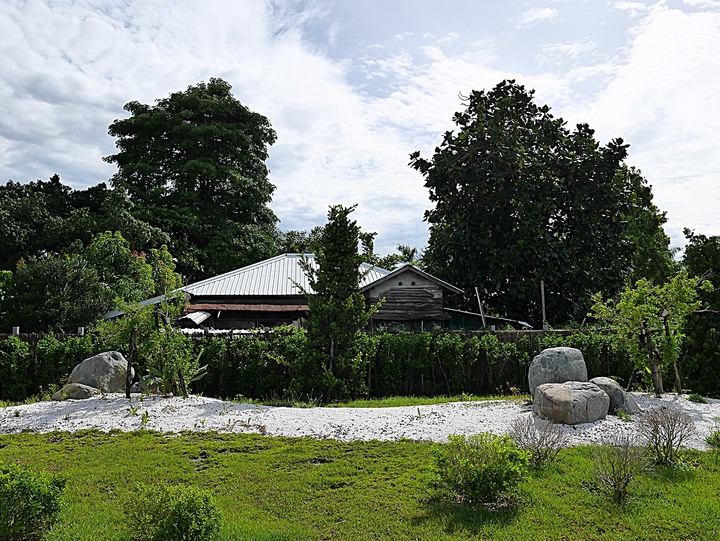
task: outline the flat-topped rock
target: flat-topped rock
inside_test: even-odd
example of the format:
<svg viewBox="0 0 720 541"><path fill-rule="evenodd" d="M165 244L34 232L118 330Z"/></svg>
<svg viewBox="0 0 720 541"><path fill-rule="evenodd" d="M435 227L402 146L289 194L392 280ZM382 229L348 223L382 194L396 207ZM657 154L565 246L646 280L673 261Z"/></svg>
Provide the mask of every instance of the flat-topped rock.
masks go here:
<svg viewBox="0 0 720 541"><path fill-rule="evenodd" d="M569 425L594 422L605 418L609 410L610 398L601 388L590 382L569 381L564 383L548 383L537 386L533 404L533 412L542 418Z"/></svg>

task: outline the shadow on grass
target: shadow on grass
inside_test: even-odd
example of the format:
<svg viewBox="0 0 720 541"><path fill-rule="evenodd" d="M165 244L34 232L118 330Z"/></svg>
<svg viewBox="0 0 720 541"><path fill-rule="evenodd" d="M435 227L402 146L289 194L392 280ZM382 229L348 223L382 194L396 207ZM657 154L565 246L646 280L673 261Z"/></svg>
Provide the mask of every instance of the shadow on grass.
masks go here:
<svg viewBox="0 0 720 541"><path fill-rule="evenodd" d="M492 506L479 503L475 504L452 501L444 498L432 497L427 501L427 511L415 518L413 522L418 525L426 523L434 523L440 526L446 533L451 534L458 532L467 532L477 536L480 532L504 527L514 522L518 516L525 499L523 496L511 496L496 506Z"/></svg>

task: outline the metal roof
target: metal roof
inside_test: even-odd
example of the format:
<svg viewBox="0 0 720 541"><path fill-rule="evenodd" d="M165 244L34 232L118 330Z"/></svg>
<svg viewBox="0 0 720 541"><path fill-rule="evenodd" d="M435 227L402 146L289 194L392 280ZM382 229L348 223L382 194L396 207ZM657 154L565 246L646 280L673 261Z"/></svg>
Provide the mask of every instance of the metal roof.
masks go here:
<svg viewBox="0 0 720 541"><path fill-rule="evenodd" d="M180 288L183 291L193 296L216 296L220 297L231 296L278 296L303 295L303 291L312 292L306 274L300 266L300 262L303 257L316 269L314 254L284 254ZM390 274L389 270L363 263L360 267L365 274L359 285L360 289Z"/></svg>

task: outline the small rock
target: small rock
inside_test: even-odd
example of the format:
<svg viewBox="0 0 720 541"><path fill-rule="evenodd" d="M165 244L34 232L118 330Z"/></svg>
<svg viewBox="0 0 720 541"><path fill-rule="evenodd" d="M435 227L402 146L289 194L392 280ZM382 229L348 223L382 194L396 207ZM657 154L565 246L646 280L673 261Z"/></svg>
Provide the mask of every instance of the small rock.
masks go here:
<svg viewBox="0 0 720 541"><path fill-rule="evenodd" d="M57 401L63 401L69 399L87 399L94 395L100 394L99 389L78 383L69 383L64 386L52 396L52 400Z"/></svg>
<svg viewBox="0 0 720 541"><path fill-rule="evenodd" d="M589 381L602 389L610 397L610 403L609 412L614 413L621 410L628 414L633 415L641 412L639 407L633 396L623 390L621 386L613 379L606 377L595 377Z"/></svg>

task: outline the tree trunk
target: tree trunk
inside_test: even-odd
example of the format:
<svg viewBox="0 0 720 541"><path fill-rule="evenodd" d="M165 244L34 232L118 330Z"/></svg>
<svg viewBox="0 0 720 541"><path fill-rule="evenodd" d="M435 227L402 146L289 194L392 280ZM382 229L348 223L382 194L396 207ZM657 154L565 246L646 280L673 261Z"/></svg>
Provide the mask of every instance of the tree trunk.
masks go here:
<svg viewBox="0 0 720 541"><path fill-rule="evenodd" d="M134 357L136 351L137 341L137 328L133 328L131 332L128 352L126 373L125 390L125 394L127 399L131 399L130 388L131 390L133 376L132 373Z"/></svg>
<svg viewBox="0 0 720 541"><path fill-rule="evenodd" d="M640 341L644 346L647 352L651 370L651 374L655 395L660 398L663 393L662 372L660 366L655 362L657 358L662 359L652 342L651 331L643 325Z"/></svg>
<svg viewBox="0 0 720 541"><path fill-rule="evenodd" d="M672 363L674 371L676 389L678 394L682 394L683 392L682 380L680 374L678 364L675 356L673 356ZM669 344L671 338L669 324L667 314L663 319L665 335Z"/></svg>

